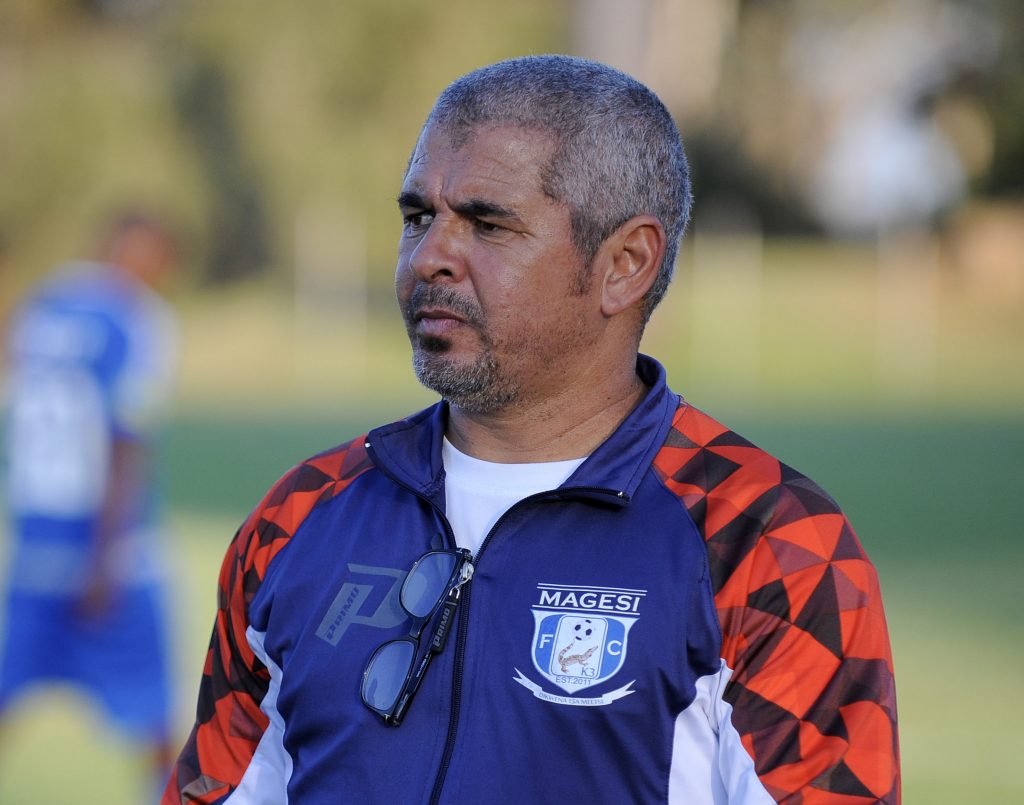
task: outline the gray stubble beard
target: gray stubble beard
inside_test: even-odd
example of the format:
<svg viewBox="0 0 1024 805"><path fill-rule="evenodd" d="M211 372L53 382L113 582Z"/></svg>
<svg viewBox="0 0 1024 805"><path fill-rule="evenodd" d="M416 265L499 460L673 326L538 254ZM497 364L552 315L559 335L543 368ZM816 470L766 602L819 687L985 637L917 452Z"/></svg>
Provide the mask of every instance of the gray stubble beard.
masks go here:
<svg viewBox="0 0 1024 805"><path fill-rule="evenodd" d="M413 368L419 382L437 393L452 405L471 413L491 414L518 403L520 396L519 388L511 379L504 377L490 350L486 345L477 359L469 365L460 366L444 358L449 344L441 339L419 339L413 346Z"/></svg>
<svg viewBox="0 0 1024 805"><path fill-rule="evenodd" d="M421 285L416 288L403 312L413 351L413 368L419 382L437 393L451 404L471 413L492 414L508 406L517 404L521 397L519 384L516 379L507 377L494 357L493 346L486 335L483 313L477 305L466 300L449 288ZM469 365L460 365L444 355L451 349L451 343L445 338L416 335L414 323L416 308L428 305L439 305L461 314L469 325L475 328L481 340L481 351L477 358Z"/></svg>

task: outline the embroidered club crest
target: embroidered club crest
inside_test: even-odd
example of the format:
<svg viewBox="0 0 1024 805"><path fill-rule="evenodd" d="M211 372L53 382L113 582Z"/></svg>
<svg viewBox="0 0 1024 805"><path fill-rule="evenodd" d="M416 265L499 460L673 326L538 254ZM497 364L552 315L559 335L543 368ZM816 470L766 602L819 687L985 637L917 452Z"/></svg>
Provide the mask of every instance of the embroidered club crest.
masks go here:
<svg viewBox="0 0 1024 805"><path fill-rule="evenodd" d="M589 687L609 680L621 669L627 656L629 631L638 619L639 603L647 591L631 589L540 584L538 588L538 603L532 607L535 625L531 655L534 667L544 678L572 696L568 697L547 693L517 670L515 680L529 689L539 698L563 704L593 706L607 704L632 692L628 689L632 682L620 689L596 698L574 695L584 693Z"/></svg>

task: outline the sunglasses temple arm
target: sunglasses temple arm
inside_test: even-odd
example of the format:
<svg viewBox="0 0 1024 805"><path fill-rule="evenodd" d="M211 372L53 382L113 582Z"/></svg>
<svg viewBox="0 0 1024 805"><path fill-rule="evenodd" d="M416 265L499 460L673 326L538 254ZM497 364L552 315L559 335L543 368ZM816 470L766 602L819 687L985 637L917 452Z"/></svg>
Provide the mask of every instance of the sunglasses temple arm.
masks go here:
<svg viewBox="0 0 1024 805"><path fill-rule="evenodd" d="M406 687L406 691L394 711L394 713L387 719L394 727L399 725L420 686L422 680L433 656L433 652L428 650Z"/></svg>
<svg viewBox="0 0 1024 805"><path fill-rule="evenodd" d="M449 597L443 604L439 622L432 635L427 652L406 686L406 691L400 700L393 713L387 720L392 726L398 726L417 691L433 656L443 651L454 622L459 600L460 588L471 579L473 572L473 564L467 560L461 568L458 581L449 592Z"/></svg>
<svg viewBox="0 0 1024 805"><path fill-rule="evenodd" d="M454 623L458 602L457 594L444 603L439 622L432 635L429 647L423 658L406 687L407 691L400 701L389 721L395 726L399 724L419 687L433 656L443 650Z"/></svg>

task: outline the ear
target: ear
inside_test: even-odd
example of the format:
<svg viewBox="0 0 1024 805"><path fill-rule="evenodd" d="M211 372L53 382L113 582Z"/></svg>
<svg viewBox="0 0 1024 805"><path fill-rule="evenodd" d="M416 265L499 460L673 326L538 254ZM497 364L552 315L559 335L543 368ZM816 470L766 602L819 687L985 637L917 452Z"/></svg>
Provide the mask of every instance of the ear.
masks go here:
<svg viewBox="0 0 1024 805"><path fill-rule="evenodd" d="M654 283L665 252L666 236L661 223L652 215L639 215L628 220L605 241L600 250L601 264L603 268L602 303L602 314L610 317L639 305L644 296Z"/></svg>

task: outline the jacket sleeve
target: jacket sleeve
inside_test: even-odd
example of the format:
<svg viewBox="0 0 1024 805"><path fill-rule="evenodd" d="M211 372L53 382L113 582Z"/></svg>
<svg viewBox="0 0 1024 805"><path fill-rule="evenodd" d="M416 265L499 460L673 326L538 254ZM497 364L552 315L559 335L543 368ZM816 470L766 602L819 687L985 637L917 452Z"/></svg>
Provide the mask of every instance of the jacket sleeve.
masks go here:
<svg viewBox="0 0 1024 805"><path fill-rule="evenodd" d="M734 671L723 697L732 705L732 720L766 790L780 803L898 803L900 798L894 681L890 648L877 577L844 516L839 512L811 514L787 510L796 503L781 489L772 521L716 598L723 630L723 659Z"/></svg>
<svg viewBox="0 0 1024 805"><path fill-rule="evenodd" d="M212 637L202 673L195 724L173 770L161 801L162 805L210 805L223 802L240 784L270 723L261 707L271 684L271 675L248 641L250 605L257 594L274 557L284 549L314 507L342 491L371 466L361 438L320 454L290 470L271 490L239 530L228 549L221 568L218 586L218 604Z"/></svg>
<svg viewBox="0 0 1024 805"><path fill-rule="evenodd" d="M269 685L269 674L247 642L247 578L253 582L253 554L258 544L256 523L248 522L237 533L224 558L218 581L218 604L213 631L200 682L196 721L173 770L161 805L209 804L222 802L240 783L268 724L268 718L259 708Z"/></svg>
<svg viewBox="0 0 1024 805"><path fill-rule="evenodd" d="M836 502L811 481L696 409L681 405L668 440L655 462L665 485L679 496L705 540L723 642L721 656L728 670L723 699L731 707L730 720L762 786L776 802L805 804L900 803L900 784L894 679L890 646L876 572Z"/></svg>

